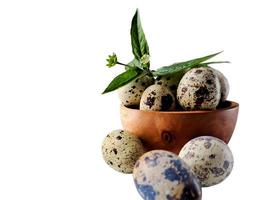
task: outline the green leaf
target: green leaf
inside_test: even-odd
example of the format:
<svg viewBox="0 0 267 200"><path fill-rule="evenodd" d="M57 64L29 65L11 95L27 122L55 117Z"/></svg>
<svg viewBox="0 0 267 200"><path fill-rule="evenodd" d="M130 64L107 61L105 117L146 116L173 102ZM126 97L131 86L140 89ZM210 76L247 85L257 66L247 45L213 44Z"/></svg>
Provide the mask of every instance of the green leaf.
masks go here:
<svg viewBox="0 0 267 200"><path fill-rule="evenodd" d="M208 65L211 64L216 64L227 63L231 63L228 61L216 61L212 62L206 62L201 64L205 64Z"/></svg>
<svg viewBox="0 0 267 200"><path fill-rule="evenodd" d="M102 94L104 94L115 90L125 85L133 80L139 76L142 72L141 70L137 68L133 68L126 71L114 78L104 91Z"/></svg>
<svg viewBox="0 0 267 200"><path fill-rule="evenodd" d="M169 66L165 66L158 69L152 74L155 76L160 76L167 75L179 72L180 70L184 70L195 67L196 66L202 63L207 60L208 60L217 55L221 53L222 52L218 52L218 53L213 54L203 57L187 61L173 64Z"/></svg>
<svg viewBox="0 0 267 200"><path fill-rule="evenodd" d="M140 61L135 58L131 61L131 62L126 65L128 66L125 66L125 70L129 70L129 69L137 67L140 68L141 66Z"/></svg>
<svg viewBox="0 0 267 200"><path fill-rule="evenodd" d="M132 20L131 29L131 38L132 50L134 55L137 60L139 60L143 57L142 56L146 54L149 55L149 47L147 41L145 37L144 31L143 31L141 23L138 8Z"/></svg>

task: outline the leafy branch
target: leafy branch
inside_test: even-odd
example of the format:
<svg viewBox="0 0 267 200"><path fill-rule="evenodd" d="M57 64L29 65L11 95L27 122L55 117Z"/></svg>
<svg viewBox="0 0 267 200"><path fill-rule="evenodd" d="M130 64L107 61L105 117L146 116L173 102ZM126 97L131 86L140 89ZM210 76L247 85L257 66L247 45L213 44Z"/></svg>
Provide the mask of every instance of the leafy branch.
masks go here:
<svg viewBox="0 0 267 200"><path fill-rule="evenodd" d="M115 77L110 83L107 87L102 94L104 94L115 90L127 84L137 78L147 75L153 77L170 75L174 74L178 74L182 75L187 70L197 67L202 66L206 67L211 64L226 63L230 63L227 61L223 61L205 62L223 52L220 52L202 57L182 62L175 63L171 65L162 67L154 71L150 70L150 58L149 47L142 27L139 12L137 8L132 20L130 34L131 34L131 38L132 52L134 56L133 60L127 64L121 63L123 62L118 61L117 55L114 53L108 56L107 61L107 65L109 68L113 67L118 64L124 66L126 71Z"/></svg>

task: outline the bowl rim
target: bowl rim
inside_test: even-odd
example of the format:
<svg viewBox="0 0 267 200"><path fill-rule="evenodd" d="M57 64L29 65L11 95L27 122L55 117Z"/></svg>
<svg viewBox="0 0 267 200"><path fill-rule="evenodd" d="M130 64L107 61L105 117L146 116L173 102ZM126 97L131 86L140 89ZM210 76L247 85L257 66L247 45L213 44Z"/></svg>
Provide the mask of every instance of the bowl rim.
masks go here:
<svg viewBox="0 0 267 200"><path fill-rule="evenodd" d="M213 110L205 110L187 111L147 111L134 108L130 108L125 106L122 104L121 105L121 109L128 110L135 112L147 113L164 114L194 114L211 113L221 112L225 111L239 108L239 103L238 103L234 101L228 101L228 100L226 101L231 103L231 105L225 108L221 108Z"/></svg>

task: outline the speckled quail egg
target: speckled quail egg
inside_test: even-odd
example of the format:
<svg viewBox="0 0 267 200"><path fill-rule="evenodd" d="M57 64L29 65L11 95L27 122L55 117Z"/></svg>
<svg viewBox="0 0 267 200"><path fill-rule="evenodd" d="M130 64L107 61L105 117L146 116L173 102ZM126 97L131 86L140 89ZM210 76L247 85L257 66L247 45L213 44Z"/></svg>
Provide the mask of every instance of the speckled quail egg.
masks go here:
<svg viewBox="0 0 267 200"><path fill-rule="evenodd" d="M176 96L177 88L180 81L183 75L183 73L178 73L176 74L169 75L163 76L158 76L156 79L155 84L164 86L168 88L173 94L175 96Z"/></svg>
<svg viewBox="0 0 267 200"><path fill-rule="evenodd" d="M226 101L229 93L230 87L229 83L227 79L224 75L224 74L217 70L213 68L212 68L216 73L219 79L219 80L221 87L221 102L222 102Z"/></svg>
<svg viewBox="0 0 267 200"><path fill-rule="evenodd" d="M166 87L159 85L151 85L146 89L142 95L140 103L140 110L155 111L161 111L174 110L175 106L175 98L171 91Z"/></svg>
<svg viewBox="0 0 267 200"><path fill-rule="evenodd" d="M197 178L189 168L186 163L181 160L176 154L167 151L161 150L154 150L144 154L136 163L134 169L133 174L135 185L140 195L146 200L197 200L201 200L202 192L200 184Z"/></svg>
<svg viewBox="0 0 267 200"><path fill-rule="evenodd" d="M139 157L145 153L145 150L139 138L123 130L115 130L113 131L107 135L103 142L102 147L102 154L105 161L109 166L117 171L124 173L132 173L135 162L137 161Z"/></svg>
<svg viewBox="0 0 267 200"><path fill-rule="evenodd" d="M221 140L217 138L209 136L202 136L194 139L188 142L182 149L179 154L179 155L191 168L195 173L200 181L202 186L205 187L212 186L221 182L226 179L231 172L233 167L234 160L231 151L227 145Z"/></svg>
<svg viewBox="0 0 267 200"><path fill-rule="evenodd" d="M177 99L180 105L186 110L209 110L216 109L220 101L221 95L220 84L219 79L216 73L211 69L207 67L201 67L195 68L190 70L184 75L179 84L177 91Z"/></svg>
<svg viewBox="0 0 267 200"><path fill-rule="evenodd" d="M148 76L143 76L145 77L138 78L134 80L122 87L118 89L118 95L120 100L123 105L128 106L138 106L140 103L141 98L142 94L146 88L154 83L154 79L153 78Z"/></svg>

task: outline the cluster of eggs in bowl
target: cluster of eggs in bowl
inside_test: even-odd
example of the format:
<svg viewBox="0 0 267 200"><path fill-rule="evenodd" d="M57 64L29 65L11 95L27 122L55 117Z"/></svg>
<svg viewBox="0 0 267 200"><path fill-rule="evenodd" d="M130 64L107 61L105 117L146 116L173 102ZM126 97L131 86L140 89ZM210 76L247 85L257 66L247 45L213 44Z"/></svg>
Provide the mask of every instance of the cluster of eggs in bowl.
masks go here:
<svg viewBox="0 0 267 200"><path fill-rule="evenodd" d="M174 74L154 79L147 76L140 77L119 89L119 95L121 102L121 118L123 130L116 130L107 135L103 142L102 149L103 158L110 167L122 173L133 173L134 182L137 189L143 199L152 200L164 200L174 199L185 200L189 199L200 200L202 196L202 187L207 187L215 185L226 179L232 171L233 165L233 156L227 144L231 137L235 127L238 113L238 104L227 100L229 89L229 84L225 76L217 70L210 67L196 67L183 74Z"/></svg>
<svg viewBox="0 0 267 200"><path fill-rule="evenodd" d="M119 96L123 105L129 107L138 107L142 110L147 111L163 111L186 110L213 110L217 108L220 103L226 101L229 90L229 85L228 81L224 75L216 69L209 67L200 67L189 70L185 75L177 74L168 75L161 77L157 77L155 81L152 77L145 76L141 78L138 78L123 87L119 89Z"/></svg>
<svg viewBox="0 0 267 200"><path fill-rule="evenodd" d="M120 111L122 125L124 130L128 131L140 138L148 150L163 149L178 153L185 143L194 138L199 136L203 136L207 135L216 137L228 143L231 137L235 127L237 119L239 106L236 102L228 101L227 98L229 91L229 84L227 78L219 71L210 67L196 67L183 74L180 73L162 77L157 77L155 81L148 77L144 77L133 81L119 89L119 95L122 104Z"/></svg>

